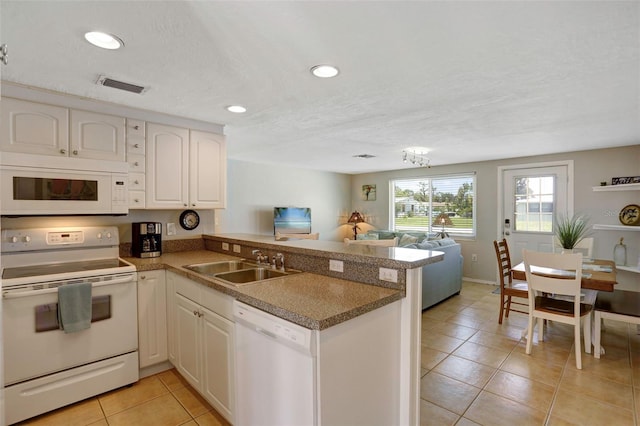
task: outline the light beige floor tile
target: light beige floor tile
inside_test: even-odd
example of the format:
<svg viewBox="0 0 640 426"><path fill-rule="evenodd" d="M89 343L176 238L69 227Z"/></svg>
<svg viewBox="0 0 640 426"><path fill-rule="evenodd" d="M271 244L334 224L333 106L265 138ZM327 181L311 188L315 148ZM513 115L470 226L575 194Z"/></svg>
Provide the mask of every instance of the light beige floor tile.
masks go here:
<svg viewBox="0 0 640 426"><path fill-rule="evenodd" d="M634 396L635 412L636 418L640 423L640 386L634 388Z"/></svg>
<svg viewBox="0 0 640 426"><path fill-rule="evenodd" d="M595 374L586 369L581 370L570 369L566 369L561 379L559 389L569 393L585 395L603 402L629 410L633 410L633 387L616 382L611 381Z"/></svg>
<svg viewBox="0 0 640 426"><path fill-rule="evenodd" d="M628 351L624 351L617 348L612 348L603 355L602 354L600 359L596 359L593 355L582 353L582 369L599 376L631 387L633 375ZM575 362L575 353L573 350L570 354L567 368L577 370Z"/></svg>
<svg viewBox="0 0 640 426"><path fill-rule="evenodd" d="M472 337L479 330L472 328L466 327L461 325L445 322L439 322L429 329L434 332L442 334L459 339L466 340Z"/></svg>
<svg viewBox="0 0 640 426"><path fill-rule="evenodd" d="M185 423L182 423L178 426L198 426L197 422L194 420L190 420Z"/></svg>
<svg viewBox="0 0 640 426"><path fill-rule="evenodd" d="M433 371L476 387L481 387L485 385L496 371L496 369L465 359L452 355L451 355L435 367Z"/></svg>
<svg viewBox="0 0 640 426"><path fill-rule="evenodd" d="M451 425L455 425L460 416L450 411L440 407L423 399L420 402L420 426L440 425L444 426Z"/></svg>
<svg viewBox="0 0 640 426"><path fill-rule="evenodd" d="M426 370L432 370L435 366L446 358L448 354L443 352L432 349L422 346L421 351L421 367Z"/></svg>
<svg viewBox="0 0 640 426"><path fill-rule="evenodd" d="M142 379L138 382L129 387L122 388L102 395L98 398L104 412L107 417L155 398L161 395L170 393L166 387L165 387L157 376L151 376Z"/></svg>
<svg viewBox="0 0 640 426"><path fill-rule="evenodd" d="M196 423L200 426L230 426L230 423L225 420L220 414L215 411L210 411L206 413L195 418Z"/></svg>
<svg viewBox="0 0 640 426"><path fill-rule="evenodd" d="M498 395L512 400L544 412L548 410L552 402L555 390L553 386L547 385L527 378L503 371L498 371L496 375L491 379L484 389Z"/></svg>
<svg viewBox="0 0 640 426"><path fill-rule="evenodd" d="M470 420L464 417L461 417L459 421L456 424L456 426L482 426L477 423Z"/></svg>
<svg viewBox="0 0 640 426"><path fill-rule="evenodd" d="M463 414L467 408L478 394L480 389L434 372L431 372L421 379L421 389L420 387L421 398L457 414Z"/></svg>
<svg viewBox="0 0 640 426"><path fill-rule="evenodd" d="M164 384L171 392L189 385L187 381L177 372L175 368L159 373L156 375Z"/></svg>
<svg viewBox="0 0 640 426"><path fill-rule="evenodd" d="M627 410L607 404L603 403L598 400L590 398L584 396L578 397L573 393L560 389L557 394L556 398L551 411L551 415L579 424L590 425L634 425L634 416L632 410Z"/></svg>
<svg viewBox="0 0 640 426"><path fill-rule="evenodd" d="M108 423L106 419L102 419L96 422L92 423L86 426L108 426Z"/></svg>
<svg viewBox="0 0 640 426"><path fill-rule="evenodd" d="M21 424L40 426L84 426L104 419L104 415L96 398L92 398L87 400L44 414L26 421Z"/></svg>
<svg viewBox="0 0 640 426"><path fill-rule="evenodd" d="M502 426L512 426L516 424L519 426L532 425L538 426L543 424L545 419L545 412L534 409L530 407L491 393L483 390L465 413L464 417L483 425Z"/></svg>
<svg viewBox="0 0 640 426"><path fill-rule="evenodd" d="M509 352L485 346L471 342L466 342L454 351L453 354L459 357L476 362L494 368L498 368L508 356Z"/></svg>
<svg viewBox="0 0 640 426"><path fill-rule="evenodd" d="M556 364L547 363L536 359L528 355L512 352L500 368L500 370L508 372L534 380L544 383L551 386L556 386L560 380L563 369L563 367Z"/></svg>
<svg viewBox="0 0 640 426"><path fill-rule="evenodd" d="M111 416L107 416L107 420L110 426L129 426L133 425L140 426L172 426L181 424L190 421L191 417L188 413L170 393L164 395Z"/></svg>
<svg viewBox="0 0 640 426"><path fill-rule="evenodd" d="M437 350L441 352L450 353L454 351L461 345L464 343L464 340L451 337L441 334L430 331L422 332L422 346Z"/></svg>
<svg viewBox="0 0 640 426"><path fill-rule="evenodd" d="M524 339L516 346L513 352L530 357L538 362L548 364L555 364L559 366L564 366L567 362L573 348L567 348L563 345L558 346L547 342L534 343L531 354L527 355L526 352L526 342Z"/></svg>
<svg viewBox="0 0 640 426"><path fill-rule="evenodd" d="M461 314L456 314L447 319L448 322L480 330L485 322L485 321L481 319L476 318Z"/></svg>
<svg viewBox="0 0 640 426"><path fill-rule="evenodd" d="M580 426L578 423L572 422L559 417L556 415L551 415L547 424L547 426Z"/></svg>
<svg viewBox="0 0 640 426"><path fill-rule="evenodd" d="M186 387L172 392L174 396L189 413L193 417L197 417L213 409L206 400L199 395L192 387Z"/></svg>
<svg viewBox="0 0 640 426"><path fill-rule="evenodd" d="M518 344L521 338L521 332L517 334L517 338L502 334L498 334L480 330L469 339L469 341L474 343L508 352L512 351Z"/></svg>

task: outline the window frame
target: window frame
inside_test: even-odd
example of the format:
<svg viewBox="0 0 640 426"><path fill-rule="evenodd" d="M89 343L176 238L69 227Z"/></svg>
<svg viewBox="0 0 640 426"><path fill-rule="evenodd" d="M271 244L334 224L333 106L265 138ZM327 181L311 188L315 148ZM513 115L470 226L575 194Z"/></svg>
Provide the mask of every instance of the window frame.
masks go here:
<svg viewBox="0 0 640 426"><path fill-rule="evenodd" d="M445 226L445 230L448 236L465 239L474 239L477 235L477 176L476 172L463 172L454 174L434 175L390 178L389 183L390 199L389 206L389 229L395 232L424 232L432 235L441 232L442 228L432 221L433 216L428 219L428 227L413 228L403 227L398 230L396 220L396 197L395 193L396 183L401 182L414 181L417 187L419 182L428 182L429 194L429 199L427 207L431 216L434 208L433 203L433 190L435 181L437 190L437 181L441 180L467 178L471 179L472 188L471 192L472 200L472 215L471 227L470 231L460 232L459 228Z"/></svg>

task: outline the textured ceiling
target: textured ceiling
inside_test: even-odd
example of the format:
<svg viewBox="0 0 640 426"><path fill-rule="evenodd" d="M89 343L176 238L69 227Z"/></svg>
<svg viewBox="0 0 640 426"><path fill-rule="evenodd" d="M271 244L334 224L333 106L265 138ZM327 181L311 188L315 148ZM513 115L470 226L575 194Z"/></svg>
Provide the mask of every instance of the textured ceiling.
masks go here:
<svg viewBox="0 0 640 426"><path fill-rule="evenodd" d="M9 44L10 65L2 67L2 80L225 125L229 158L348 173L403 169L402 149L413 146L426 147L433 165L439 165L607 147L640 144L640 2L588 1L483 2L379 1L279 1L0 1L0 42ZM94 48L82 36L91 29L114 33L125 41L125 49L110 51ZM94 84L100 74L150 88L141 96ZM334 79L317 79L308 72L311 66L327 62L338 66L342 73ZM249 111L239 116L225 111L225 105L244 104ZM359 154L375 155L371 160L352 157Z"/></svg>

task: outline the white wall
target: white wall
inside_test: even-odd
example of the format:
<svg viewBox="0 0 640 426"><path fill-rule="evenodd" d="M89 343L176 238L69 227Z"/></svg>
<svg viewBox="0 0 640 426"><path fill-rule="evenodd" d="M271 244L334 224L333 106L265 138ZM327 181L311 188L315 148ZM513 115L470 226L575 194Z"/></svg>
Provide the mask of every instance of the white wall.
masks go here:
<svg viewBox="0 0 640 426"><path fill-rule="evenodd" d="M477 175L477 238L468 240L456 239L461 242L464 259L464 276L479 281L497 282L497 270L493 242L500 234L497 228L498 204L497 184L498 180L498 166L565 160L574 160L574 211L590 215L591 223L618 224L618 213L623 206L631 203L640 204L640 192L601 193L592 191L592 187L603 181L611 182L611 178L617 176L640 176L640 145L626 147L492 161L425 168L416 168L377 173L354 175L352 182L352 207L361 211L373 227L386 230L389 226L389 179L476 171ZM640 232L592 231L595 238L594 257L612 259L614 246L622 235L627 246L629 263L637 262L640 251ZM621 288L640 290L640 274L621 271L618 276ZM366 184L377 184L377 200L372 202L362 201L360 197L361 187ZM471 254L477 254L478 262L470 262Z"/></svg>
<svg viewBox="0 0 640 426"><path fill-rule="evenodd" d="M216 211L217 224L215 228L217 233L248 233L266 235L273 235L273 207L284 206L311 207L312 232L319 232L321 240L339 240L349 235L350 229L345 223L351 211L351 175L245 162L228 159L227 209Z"/></svg>

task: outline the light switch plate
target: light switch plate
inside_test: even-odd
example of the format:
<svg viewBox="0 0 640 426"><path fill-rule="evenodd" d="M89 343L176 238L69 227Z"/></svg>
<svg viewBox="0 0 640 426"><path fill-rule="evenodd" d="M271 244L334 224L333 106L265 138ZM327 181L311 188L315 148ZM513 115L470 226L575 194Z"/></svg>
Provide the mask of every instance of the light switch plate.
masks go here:
<svg viewBox="0 0 640 426"><path fill-rule="evenodd" d="M233 252L237 253L241 253L241 246L237 244L234 244L233 247Z"/></svg>
<svg viewBox="0 0 640 426"><path fill-rule="evenodd" d="M175 223L167 223L167 228L166 226L167 234L168 236L175 235L176 235L176 230Z"/></svg>
<svg viewBox="0 0 640 426"><path fill-rule="evenodd" d="M394 269L384 268L379 268L379 279L385 281L395 283L397 283L398 277L398 271Z"/></svg>
<svg viewBox="0 0 640 426"><path fill-rule="evenodd" d="M230 250L229 249L229 243L225 242L223 242L222 245L222 249L226 251Z"/></svg>

